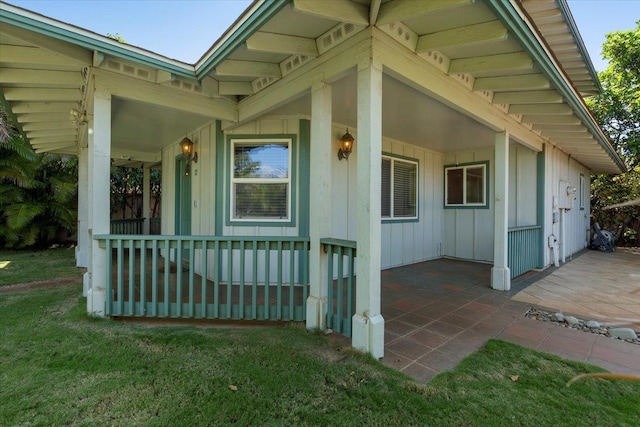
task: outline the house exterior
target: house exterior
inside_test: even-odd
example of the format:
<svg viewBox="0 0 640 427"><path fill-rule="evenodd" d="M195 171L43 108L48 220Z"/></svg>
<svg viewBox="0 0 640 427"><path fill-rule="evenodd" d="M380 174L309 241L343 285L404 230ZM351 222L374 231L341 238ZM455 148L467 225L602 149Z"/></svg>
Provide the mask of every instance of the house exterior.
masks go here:
<svg viewBox="0 0 640 427"><path fill-rule="evenodd" d="M187 64L0 2L0 86L4 102L37 152L49 151L79 155L80 183L77 264L89 268L84 280L88 312L93 315L305 320L308 328L334 329L352 336L353 347L382 358L384 346L384 320L381 314L380 270L445 257L491 263L493 289L509 290L511 277L556 263L587 246L589 239L589 186L591 173L618 173L626 168L584 104L583 97L598 93L600 86L565 0L459 0L420 2L408 0L274 0L254 2L196 64ZM146 168L162 167L163 185L161 236L121 236L109 234L109 169L112 162ZM339 142L348 132L356 141L347 159L338 159ZM190 140L198 157L183 155L180 142Z"/></svg>

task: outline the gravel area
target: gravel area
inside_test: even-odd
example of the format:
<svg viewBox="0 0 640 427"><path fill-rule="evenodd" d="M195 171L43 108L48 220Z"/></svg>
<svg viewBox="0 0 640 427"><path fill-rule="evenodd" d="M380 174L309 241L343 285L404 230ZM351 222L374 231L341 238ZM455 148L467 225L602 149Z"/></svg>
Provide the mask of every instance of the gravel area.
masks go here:
<svg viewBox="0 0 640 427"><path fill-rule="evenodd" d="M636 338L630 338L622 339L613 335L621 328L614 328L602 325L598 322L594 320L584 320L560 313L555 313L549 312L536 308L531 307L525 314L525 317L545 322L549 322L559 326L579 330L590 333L594 333L612 338L621 340L638 345L640 345L640 331L635 331ZM614 334L611 333L613 329Z"/></svg>

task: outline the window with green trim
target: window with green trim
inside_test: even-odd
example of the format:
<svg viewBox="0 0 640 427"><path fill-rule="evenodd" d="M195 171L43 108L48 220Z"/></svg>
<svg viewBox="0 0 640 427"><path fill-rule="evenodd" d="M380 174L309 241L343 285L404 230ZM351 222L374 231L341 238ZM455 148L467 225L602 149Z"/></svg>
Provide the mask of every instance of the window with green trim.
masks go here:
<svg viewBox="0 0 640 427"><path fill-rule="evenodd" d="M291 193L292 189L291 172L291 139L285 138L279 139L231 139L231 167L233 172L231 178L231 220L236 221L256 221L287 222L291 220Z"/></svg>
<svg viewBox="0 0 640 427"><path fill-rule="evenodd" d="M445 166L445 207L488 207L487 194L487 162L470 164L450 166Z"/></svg>
<svg viewBox="0 0 640 427"><path fill-rule="evenodd" d="M404 220L417 219L418 215L417 206L418 194L417 196L418 162L387 156L382 156L381 193L381 215L382 219L400 219Z"/></svg>

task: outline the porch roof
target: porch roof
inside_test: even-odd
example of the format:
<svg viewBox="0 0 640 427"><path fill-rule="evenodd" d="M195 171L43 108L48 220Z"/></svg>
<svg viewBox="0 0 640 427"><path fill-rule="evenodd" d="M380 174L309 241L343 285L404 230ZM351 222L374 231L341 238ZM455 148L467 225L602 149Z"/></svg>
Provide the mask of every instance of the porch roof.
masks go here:
<svg viewBox="0 0 640 427"><path fill-rule="evenodd" d="M564 0L525 1L489 0L485 2L462 0L415 2L408 0L333 0L331 6L311 0L256 0L195 65L185 64L133 46L120 44L109 38L0 2L0 35L2 39L0 58L2 100L16 117L21 129L36 150L75 153L85 133L85 113L91 73L96 71L142 81L159 89L179 91L185 96L215 100L237 106L308 64L366 28L373 26L397 42L399 49L408 49L423 60L425 65L435 66L467 89L486 98L490 107L504 111L532 132L532 136L546 140L597 172L616 173L625 169L624 165L586 107L581 96L598 92L597 78ZM214 117L199 111L182 112L180 132L184 132L184 123L201 124L213 118L235 121L230 116ZM120 101L121 114L146 109L146 114L164 116L172 112ZM157 139L158 123L136 132L139 140L146 131L148 140ZM161 144L173 143L177 129L170 133L168 128ZM114 137L120 133L114 120Z"/></svg>

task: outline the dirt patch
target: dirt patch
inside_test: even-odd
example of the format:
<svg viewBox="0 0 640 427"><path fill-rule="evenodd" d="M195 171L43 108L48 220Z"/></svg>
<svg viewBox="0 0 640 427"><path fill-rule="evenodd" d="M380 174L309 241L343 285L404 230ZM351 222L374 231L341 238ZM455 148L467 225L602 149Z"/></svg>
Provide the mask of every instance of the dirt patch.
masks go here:
<svg viewBox="0 0 640 427"><path fill-rule="evenodd" d="M5 294L43 289L55 288L63 286L80 285L82 284L82 277L73 276L75 277L65 277L49 280L24 283L2 286L0 288L0 294Z"/></svg>

